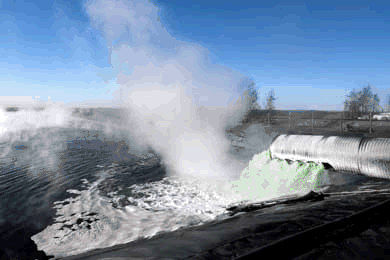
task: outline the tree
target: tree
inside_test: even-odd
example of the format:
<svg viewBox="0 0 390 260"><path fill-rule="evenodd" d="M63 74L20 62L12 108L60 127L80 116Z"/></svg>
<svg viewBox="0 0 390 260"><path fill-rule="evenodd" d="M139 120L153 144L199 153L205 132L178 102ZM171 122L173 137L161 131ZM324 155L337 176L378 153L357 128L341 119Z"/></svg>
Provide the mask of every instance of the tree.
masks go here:
<svg viewBox="0 0 390 260"><path fill-rule="evenodd" d="M274 102L276 100L273 88L269 93L268 96L267 101L266 99L267 103L265 109L269 111L270 112L274 110L275 109Z"/></svg>
<svg viewBox="0 0 390 260"><path fill-rule="evenodd" d="M250 108L248 109L260 109L260 107L257 102L258 98L258 92L256 88L255 83L252 82L248 87L249 95L251 98Z"/></svg>
<svg viewBox="0 0 390 260"><path fill-rule="evenodd" d="M344 111L346 111L350 112L354 114L358 113L358 93L354 88L347 97L345 101L344 102Z"/></svg>
<svg viewBox="0 0 390 260"><path fill-rule="evenodd" d="M380 111L380 107L379 104L380 100L377 94L373 94L370 85L369 85L365 87L364 87L361 93L358 103L360 104L360 106L362 113L366 114L369 112L378 112Z"/></svg>
<svg viewBox="0 0 390 260"><path fill-rule="evenodd" d="M256 88L255 83L252 82L248 87L249 95L250 96L254 98L253 102L256 102L258 99L258 94Z"/></svg>
<svg viewBox="0 0 390 260"><path fill-rule="evenodd" d="M351 91L349 95L347 95L346 99L344 102L344 110L350 112L351 112L355 115L357 114L359 115L366 114L369 112L378 112L382 109L381 108L379 104L380 100L377 94L373 94L372 91L370 84L358 92L355 89Z"/></svg>
<svg viewBox="0 0 390 260"><path fill-rule="evenodd" d="M377 94L374 94L369 100L369 105L370 111L375 112L380 112L382 108L381 107L379 103L380 103L380 99Z"/></svg>
<svg viewBox="0 0 390 260"><path fill-rule="evenodd" d="M249 84L243 94L243 102L245 99L248 105L248 110L259 109L261 108L257 102L258 98L258 92L255 83L252 82L250 85Z"/></svg>
<svg viewBox="0 0 390 260"><path fill-rule="evenodd" d="M386 99L385 108L384 106L384 111L388 113L390 112L390 95L387 95Z"/></svg>

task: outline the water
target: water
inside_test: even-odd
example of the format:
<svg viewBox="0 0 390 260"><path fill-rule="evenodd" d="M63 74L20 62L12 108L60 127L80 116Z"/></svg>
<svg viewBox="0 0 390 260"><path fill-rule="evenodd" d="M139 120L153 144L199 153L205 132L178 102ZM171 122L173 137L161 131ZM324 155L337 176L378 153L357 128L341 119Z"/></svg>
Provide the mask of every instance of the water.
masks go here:
<svg viewBox="0 0 390 260"><path fill-rule="evenodd" d="M73 255L93 249L124 243L189 226L200 225L209 221L228 218L226 207L242 201L257 201L292 194L300 194L310 190L319 190L328 187L330 183L327 171L320 165L292 163L271 159L265 150L273 138L261 132L261 125L249 127L242 138L230 137L232 145L229 155L236 163L231 165L238 174L229 178L213 175L197 174L197 169L187 169L192 174L184 175L172 174L162 158L151 150L142 157L132 152L132 144L126 137L126 126L121 125L120 114L112 109L75 111L59 108L48 108L44 110L29 109L2 113L0 119L1 134L0 181L0 228L2 252L2 259L48 259L44 254L58 257ZM237 153L237 147L245 148Z"/></svg>

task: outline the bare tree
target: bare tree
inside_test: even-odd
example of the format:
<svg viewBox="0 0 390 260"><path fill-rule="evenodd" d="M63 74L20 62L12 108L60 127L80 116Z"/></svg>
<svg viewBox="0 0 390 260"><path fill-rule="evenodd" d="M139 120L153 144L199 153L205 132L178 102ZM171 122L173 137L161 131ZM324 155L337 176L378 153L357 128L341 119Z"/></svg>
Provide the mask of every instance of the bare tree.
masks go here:
<svg viewBox="0 0 390 260"><path fill-rule="evenodd" d="M380 106L379 104L380 100L377 94L373 94L370 85L367 86L362 89L361 94L361 95L359 99L359 103L361 104L361 108L363 113L366 114L370 112L379 112L380 110Z"/></svg>
<svg viewBox="0 0 390 260"><path fill-rule="evenodd" d="M388 94L386 98L386 103L385 104L384 111L388 113L390 112L390 95Z"/></svg>
<svg viewBox="0 0 390 260"><path fill-rule="evenodd" d="M247 95L249 96L250 100L250 105L249 109L251 110L256 109L260 109L260 107L257 102L258 98L258 91L256 86L254 82L252 82L248 87L248 91Z"/></svg>
<svg viewBox="0 0 390 260"><path fill-rule="evenodd" d="M267 102L265 109L269 111L269 112L273 112L271 111L275 110L275 108L274 101L278 98L275 98L275 94L273 88L269 93L268 95Z"/></svg>
<svg viewBox="0 0 390 260"><path fill-rule="evenodd" d="M380 99L377 94L372 94L372 89L370 85L368 85L358 92L356 90L352 90L348 96L347 94L347 97L344 103L344 110L350 112L354 115L356 116L357 115L362 116L360 115L366 114L370 112L378 112L382 109L381 108L379 104L380 103Z"/></svg>
<svg viewBox="0 0 390 260"><path fill-rule="evenodd" d="M355 89L351 91L349 95L346 96L346 100L344 102L344 111L347 111L355 115L357 114L359 110L358 109L358 94Z"/></svg>

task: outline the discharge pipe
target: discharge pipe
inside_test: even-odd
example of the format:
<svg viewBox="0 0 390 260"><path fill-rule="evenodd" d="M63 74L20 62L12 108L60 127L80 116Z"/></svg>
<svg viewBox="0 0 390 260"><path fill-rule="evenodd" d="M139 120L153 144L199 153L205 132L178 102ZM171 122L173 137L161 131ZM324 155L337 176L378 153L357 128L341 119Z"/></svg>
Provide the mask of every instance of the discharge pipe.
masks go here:
<svg viewBox="0 0 390 260"><path fill-rule="evenodd" d="M332 168L337 171L343 171L356 173L372 177L385 178L390 179L390 138L384 138L355 137L339 136L302 135L301 135L277 135L274 139L270 147L270 153L272 158L296 161L309 162L315 162L319 164L323 164L326 168Z"/></svg>

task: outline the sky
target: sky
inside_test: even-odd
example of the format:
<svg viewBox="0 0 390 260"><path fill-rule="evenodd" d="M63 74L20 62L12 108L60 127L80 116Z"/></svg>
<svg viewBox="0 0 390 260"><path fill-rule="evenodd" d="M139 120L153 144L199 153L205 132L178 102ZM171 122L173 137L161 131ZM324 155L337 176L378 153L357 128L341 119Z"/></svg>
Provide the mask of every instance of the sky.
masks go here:
<svg viewBox="0 0 390 260"><path fill-rule="evenodd" d="M124 90L135 86L139 89L151 87L149 83L186 85L185 91L200 105L222 105L233 100L238 88L253 81L256 85L259 95L258 103L264 108L267 94L273 90L277 99L275 103L276 109L342 110L345 97L353 88L359 90L370 83L373 93L377 93L383 105L390 92L390 75L388 68L390 54L387 50L390 34L390 1L314 1L306 2L280 1L207 1L201 0L187 1L159 0L151 3L147 1L92 1L64 0L54 1L44 0L38 1L0 0L0 103L11 102L62 102L69 105L85 104L107 106L118 106Z"/></svg>

